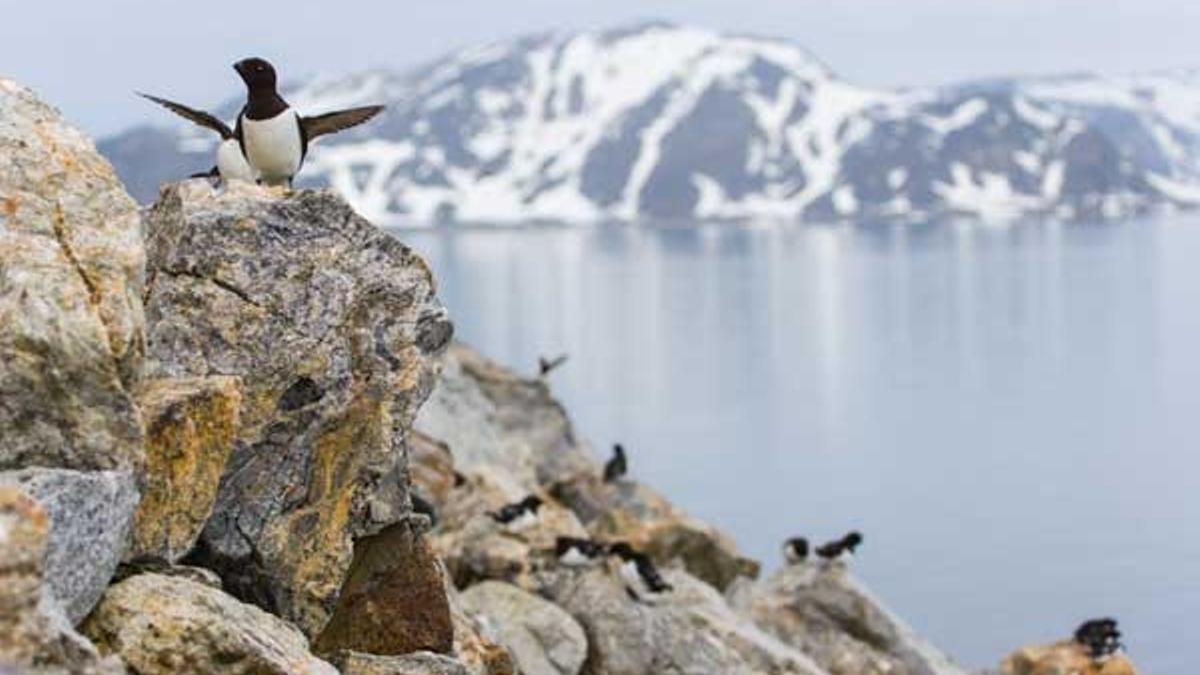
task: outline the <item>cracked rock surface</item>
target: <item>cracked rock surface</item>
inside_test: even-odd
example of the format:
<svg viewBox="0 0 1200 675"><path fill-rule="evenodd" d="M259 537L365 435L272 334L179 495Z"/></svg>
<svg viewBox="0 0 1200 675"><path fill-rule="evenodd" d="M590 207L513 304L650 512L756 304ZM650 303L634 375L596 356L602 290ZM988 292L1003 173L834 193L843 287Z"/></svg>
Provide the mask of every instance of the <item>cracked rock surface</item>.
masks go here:
<svg viewBox="0 0 1200 675"><path fill-rule="evenodd" d="M149 377L240 377L242 385L238 427L213 508L190 561L218 571L230 592L294 623L314 639L328 623L353 557L353 542L401 521L409 511L406 479L407 437L416 410L429 394L437 374L437 357L449 343L452 327L436 298L433 276L420 256L357 215L342 199L327 191L278 192L243 184L216 192L203 180L167 186L147 218L148 275L146 296Z"/></svg>
<svg viewBox="0 0 1200 675"><path fill-rule="evenodd" d="M82 470L134 469L140 464L142 437L138 411L128 391L136 379L144 351L142 303L144 253L137 207L88 138L65 122L57 111L17 84L0 77L0 470L34 466Z"/></svg>

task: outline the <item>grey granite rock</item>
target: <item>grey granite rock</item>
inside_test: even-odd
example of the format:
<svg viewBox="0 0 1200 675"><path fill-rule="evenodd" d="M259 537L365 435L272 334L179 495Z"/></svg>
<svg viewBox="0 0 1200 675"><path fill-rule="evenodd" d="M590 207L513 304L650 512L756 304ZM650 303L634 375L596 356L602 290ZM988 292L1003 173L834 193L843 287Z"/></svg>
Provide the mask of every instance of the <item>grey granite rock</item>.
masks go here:
<svg viewBox="0 0 1200 675"><path fill-rule="evenodd" d="M85 617L101 596L125 552L138 499L138 492L132 474L121 471L91 472L38 468L0 473L0 484L17 487L38 501L51 518L45 564L46 582L52 595L72 623L77 623Z"/></svg>
<svg viewBox="0 0 1200 675"><path fill-rule="evenodd" d="M507 583L488 581L471 587L460 594L459 598L464 610L489 626L500 643L510 651L523 675L575 675L579 673L587 656L587 639L583 630L571 616L558 606Z"/></svg>
<svg viewBox="0 0 1200 675"><path fill-rule="evenodd" d="M348 651L343 651L331 656L331 662L338 668L342 675L469 675L468 669L460 662L448 656L426 652L417 652L400 656L385 656Z"/></svg>
<svg viewBox="0 0 1200 675"><path fill-rule="evenodd" d="M295 623L312 639L328 622L352 558L352 542L400 521L408 511L405 435L418 408L434 385L438 355L448 342L452 327L436 298L433 274L418 255L356 214L344 201L327 191L278 192L241 184L217 193L203 180L168 186L148 216L147 332L150 377L239 376L242 381L239 426L211 514L190 561L219 571L229 591Z"/></svg>

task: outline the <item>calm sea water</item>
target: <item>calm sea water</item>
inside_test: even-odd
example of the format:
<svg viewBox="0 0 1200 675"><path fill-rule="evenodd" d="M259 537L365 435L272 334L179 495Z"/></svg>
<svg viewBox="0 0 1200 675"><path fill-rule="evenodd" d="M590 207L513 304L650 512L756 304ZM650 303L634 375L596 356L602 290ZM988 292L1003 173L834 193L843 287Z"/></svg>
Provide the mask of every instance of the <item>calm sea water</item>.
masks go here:
<svg viewBox="0 0 1200 675"><path fill-rule="evenodd" d="M800 533L820 540L856 527L867 536L855 569L894 609L956 658L969 665L992 665L1015 646L1065 637L1085 617L1109 613L1121 619L1132 655L1150 675L1190 675L1200 587L1200 218L1087 226L1046 224L861 227L700 225L689 228L608 227L401 231L399 236L429 257L462 337L493 357L531 372L539 354L570 353L570 363L553 376L553 386L600 455L616 440L630 449L632 470L689 510L727 529L748 552L775 565L780 540Z"/></svg>

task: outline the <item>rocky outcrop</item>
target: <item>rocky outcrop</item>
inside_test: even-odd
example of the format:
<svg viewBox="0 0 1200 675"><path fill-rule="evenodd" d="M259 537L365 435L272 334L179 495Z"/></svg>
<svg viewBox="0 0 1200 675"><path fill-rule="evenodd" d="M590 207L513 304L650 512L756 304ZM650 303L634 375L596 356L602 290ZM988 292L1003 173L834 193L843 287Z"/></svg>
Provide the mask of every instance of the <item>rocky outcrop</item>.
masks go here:
<svg viewBox="0 0 1200 675"><path fill-rule="evenodd" d="M0 487L0 673L9 667L28 673L116 674L125 672L118 661L101 659L93 646L74 631L55 603L47 601L43 584L45 571L43 565L51 522L50 517L39 504L15 487Z"/></svg>
<svg viewBox="0 0 1200 675"><path fill-rule="evenodd" d="M498 640L513 655L522 675L575 675L579 673L587 656L587 640L582 628L567 612L555 605L512 585L499 582L484 582L467 589L460 597L463 609L491 627Z"/></svg>
<svg viewBox="0 0 1200 675"><path fill-rule="evenodd" d="M64 122L59 113L13 82L0 78L0 469L42 467L81 470L138 470L142 451L141 422L130 392L144 352L142 302L144 256L137 207L87 138Z"/></svg>
<svg viewBox="0 0 1200 675"><path fill-rule="evenodd" d="M920 637L872 596L840 566L827 568L815 563L784 567L763 584L733 592L737 602L758 624L788 644L805 652L832 675L967 675L965 671L954 664L943 654Z"/></svg>
<svg viewBox="0 0 1200 675"><path fill-rule="evenodd" d="M1006 658L1001 664L1000 675L1137 675L1138 671L1126 656L1118 655L1102 663L1093 661L1082 646L1070 640L1043 646L1022 648Z"/></svg>
<svg viewBox="0 0 1200 675"><path fill-rule="evenodd" d="M420 531L406 521L392 526L377 535L363 538L356 542L354 560L343 586L331 620L316 641L316 648L323 653L344 650L386 655L396 655L419 651L450 653L453 646L453 626L439 562Z"/></svg>
<svg viewBox="0 0 1200 675"><path fill-rule="evenodd" d="M383 656L353 652L339 652L330 659L342 675L469 675L468 669L459 661L442 655L425 652L418 652L401 656Z"/></svg>
<svg viewBox="0 0 1200 675"><path fill-rule="evenodd" d="M241 397L236 377L161 379L145 383L139 389L137 399L146 423L147 478L136 516L129 558L149 557L175 562L191 551L211 512L237 428Z"/></svg>
<svg viewBox="0 0 1200 675"><path fill-rule="evenodd" d="M296 628L254 606L242 603L220 591L185 579L154 574L141 574L129 578L109 588L101 602L82 627L102 651L119 655L132 671L144 675L173 675L184 672L200 675L335 675L337 669L309 654L307 641Z"/></svg>
<svg viewBox="0 0 1200 675"><path fill-rule="evenodd" d="M435 298L432 274L419 256L360 217L332 193L303 191L280 195L251 185L234 185L218 193L201 180L168 186L148 217L149 276L146 305L151 373L157 377L240 376L243 390L239 426L211 516L189 561L218 570L231 592L295 623L311 638L319 635L329 621L353 557L353 540L374 535L402 520L408 510L405 436L436 375L435 357L448 344L451 327Z"/></svg>
<svg viewBox="0 0 1200 675"><path fill-rule="evenodd" d="M124 554L139 495L130 474L123 471L86 472L56 469L34 469L0 472L0 485L13 485L39 502L49 516L51 524L45 558L45 575L50 596L59 604L72 623L82 620L99 599Z"/></svg>

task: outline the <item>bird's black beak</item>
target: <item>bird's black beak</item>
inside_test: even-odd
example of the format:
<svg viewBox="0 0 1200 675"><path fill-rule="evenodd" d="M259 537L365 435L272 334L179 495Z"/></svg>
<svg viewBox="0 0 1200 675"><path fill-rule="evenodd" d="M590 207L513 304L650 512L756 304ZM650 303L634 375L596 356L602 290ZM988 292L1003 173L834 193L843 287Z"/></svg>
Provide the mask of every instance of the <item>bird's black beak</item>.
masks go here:
<svg viewBox="0 0 1200 675"><path fill-rule="evenodd" d="M242 60L233 64L233 69L240 75L244 77L246 74L246 60Z"/></svg>

